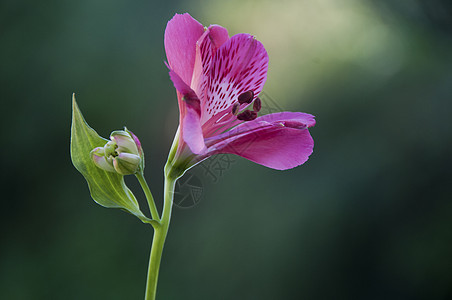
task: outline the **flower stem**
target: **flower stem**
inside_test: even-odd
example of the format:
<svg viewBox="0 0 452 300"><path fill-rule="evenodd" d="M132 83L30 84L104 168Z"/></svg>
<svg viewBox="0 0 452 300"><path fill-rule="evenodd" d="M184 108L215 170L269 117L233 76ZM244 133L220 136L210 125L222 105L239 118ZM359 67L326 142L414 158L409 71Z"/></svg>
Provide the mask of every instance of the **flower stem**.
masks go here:
<svg viewBox="0 0 452 300"><path fill-rule="evenodd" d="M171 213L173 201L173 197L176 179L169 176L165 176L164 205L163 210L162 217L160 221L161 226L155 227L154 235L151 250L148 269L148 275L147 280L145 300L153 300L156 298L156 294L159 270L164 244L168 231L170 221L171 217Z"/></svg>
<svg viewBox="0 0 452 300"><path fill-rule="evenodd" d="M138 172L135 174L145 194L148 204L151 214L153 220L159 221L160 219L158 211L156 207L154 199L147 183L142 172Z"/></svg>

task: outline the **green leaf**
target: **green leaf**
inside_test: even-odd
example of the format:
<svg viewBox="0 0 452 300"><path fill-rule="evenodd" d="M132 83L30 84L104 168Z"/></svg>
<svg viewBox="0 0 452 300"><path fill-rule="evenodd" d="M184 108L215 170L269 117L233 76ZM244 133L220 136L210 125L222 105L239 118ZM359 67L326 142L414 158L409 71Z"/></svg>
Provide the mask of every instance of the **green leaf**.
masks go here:
<svg viewBox="0 0 452 300"><path fill-rule="evenodd" d="M134 195L126 185L123 176L116 173L104 171L96 166L92 160L90 153L95 147L102 147L109 141L97 135L96 131L89 126L84 119L79 109L75 99L75 94L73 94L73 110L71 132L71 158L75 167L84 177L88 184L91 195L94 201L102 206L109 208L120 208L138 217L143 221L149 221L140 210L138 203Z"/></svg>

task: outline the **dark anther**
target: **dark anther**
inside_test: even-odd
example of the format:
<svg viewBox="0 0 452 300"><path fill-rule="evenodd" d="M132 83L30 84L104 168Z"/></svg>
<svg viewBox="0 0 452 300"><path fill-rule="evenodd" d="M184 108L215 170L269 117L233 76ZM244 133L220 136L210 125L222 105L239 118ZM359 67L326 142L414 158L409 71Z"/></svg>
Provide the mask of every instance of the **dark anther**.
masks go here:
<svg viewBox="0 0 452 300"><path fill-rule="evenodd" d="M260 111L262 106L261 101L259 97L257 97L254 101L253 105L253 109L255 112L259 112Z"/></svg>
<svg viewBox="0 0 452 300"><path fill-rule="evenodd" d="M248 91L243 93L238 96L238 102L241 104L247 103L247 104L251 103L254 97L254 92L251 90Z"/></svg>
<svg viewBox="0 0 452 300"><path fill-rule="evenodd" d="M241 113L237 115L237 119L240 120L245 121L249 121L253 120L257 118L257 112L248 110L246 110Z"/></svg>
<svg viewBox="0 0 452 300"><path fill-rule="evenodd" d="M240 105L238 102L235 102L232 107L232 110L231 111L233 115L237 115L239 111Z"/></svg>

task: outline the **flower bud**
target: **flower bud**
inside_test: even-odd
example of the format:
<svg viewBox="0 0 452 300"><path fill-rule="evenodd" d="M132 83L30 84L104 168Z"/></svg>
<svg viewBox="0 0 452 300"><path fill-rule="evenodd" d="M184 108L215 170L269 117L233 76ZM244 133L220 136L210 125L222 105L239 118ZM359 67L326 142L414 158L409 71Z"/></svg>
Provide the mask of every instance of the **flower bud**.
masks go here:
<svg viewBox="0 0 452 300"><path fill-rule="evenodd" d="M97 147L91 151L91 155L94 162L96 166L106 171L111 172L116 172L113 166L112 161L111 159L107 160L107 156L105 156L105 147Z"/></svg>
<svg viewBox="0 0 452 300"><path fill-rule="evenodd" d="M129 130L125 127L124 130L131 136L135 143L138 149L139 156L141 157L140 168L142 170L144 170L145 165L144 154L141 144L141 143L138 138L133 132Z"/></svg>
<svg viewBox="0 0 452 300"><path fill-rule="evenodd" d="M128 153L122 153L113 159L113 165L116 172L122 175L128 175L133 174L137 172L139 168L141 158L137 155Z"/></svg>
<svg viewBox="0 0 452 300"><path fill-rule="evenodd" d="M103 147L98 147L92 150L91 153L92 158L97 167L109 172L115 172L124 175L134 174L145 167L144 166L143 150L142 152L141 144L136 136L125 128L125 131L113 131L110 136L111 141L107 142Z"/></svg>
<svg viewBox="0 0 452 300"><path fill-rule="evenodd" d="M132 132L126 128L124 128L125 131L130 134L130 135L133 139L138 149L139 154L143 159L143 152L142 148L141 143L136 135Z"/></svg>

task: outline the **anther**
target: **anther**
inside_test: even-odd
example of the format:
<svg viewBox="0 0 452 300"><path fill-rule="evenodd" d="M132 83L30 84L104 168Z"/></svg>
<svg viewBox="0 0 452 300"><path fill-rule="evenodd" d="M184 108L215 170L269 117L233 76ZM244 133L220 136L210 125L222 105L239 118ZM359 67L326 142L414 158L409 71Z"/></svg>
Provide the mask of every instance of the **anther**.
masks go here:
<svg viewBox="0 0 452 300"><path fill-rule="evenodd" d="M240 105L238 102L235 102L232 107L231 111L233 115L237 115L239 111Z"/></svg>
<svg viewBox="0 0 452 300"><path fill-rule="evenodd" d="M253 109L255 112L259 112L260 111L262 106L261 101L259 97L258 97L254 100L253 105Z"/></svg>
<svg viewBox="0 0 452 300"><path fill-rule="evenodd" d="M249 121L253 120L257 118L257 112L248 110L246 110L241 113L237 115L237 119L240 120L245 121Z"/></svg>
<svg viewBox="0 0 452 300"><path fill-rule="evenodd" d="M251 90L248 91L243 93L238 96L238 101L240 104L244 104L245 103L250 104L252 101L254 97L254 92Z"/></svg>

